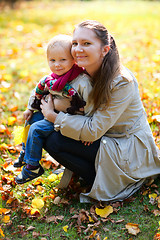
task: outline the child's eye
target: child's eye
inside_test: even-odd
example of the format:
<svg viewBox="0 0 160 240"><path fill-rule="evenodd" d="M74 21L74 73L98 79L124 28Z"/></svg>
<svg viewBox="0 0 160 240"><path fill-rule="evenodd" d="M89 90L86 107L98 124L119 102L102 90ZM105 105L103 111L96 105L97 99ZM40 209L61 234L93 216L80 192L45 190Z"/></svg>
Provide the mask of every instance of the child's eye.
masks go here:
<svg viewBox="0 0 160 240"><path fill-rule="evenodd" d="M49 61L54 62L55 62L55 59L52 59Z"/></svg>
<svg viewBox="0 0 160 240"><path fill-rule="evenodd" d="M61 59L61 61L66 61L66 59Z"/></svg>
<svg viewBox="0 0 160 240"><path fill-rule="evenodd" d="M78 43L74 42L73 41L72 46L76 46L77 44Z"/></svg>

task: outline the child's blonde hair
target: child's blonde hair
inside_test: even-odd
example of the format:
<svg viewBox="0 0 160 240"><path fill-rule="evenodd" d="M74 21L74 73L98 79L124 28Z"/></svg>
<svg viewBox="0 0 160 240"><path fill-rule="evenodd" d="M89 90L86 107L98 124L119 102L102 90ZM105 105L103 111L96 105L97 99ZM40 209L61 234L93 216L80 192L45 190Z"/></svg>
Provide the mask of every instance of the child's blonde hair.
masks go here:
<svg viewBox="0 0 160 240"><path fill-rule="evenodd" d="M58 35L57 35L50 40L47 46L47 57L49 52L53 47L58 46L59 46L59 45L65 49L66 49L70 51L71 51L72 41L72 37L68 35L60 34Z"/></svg>

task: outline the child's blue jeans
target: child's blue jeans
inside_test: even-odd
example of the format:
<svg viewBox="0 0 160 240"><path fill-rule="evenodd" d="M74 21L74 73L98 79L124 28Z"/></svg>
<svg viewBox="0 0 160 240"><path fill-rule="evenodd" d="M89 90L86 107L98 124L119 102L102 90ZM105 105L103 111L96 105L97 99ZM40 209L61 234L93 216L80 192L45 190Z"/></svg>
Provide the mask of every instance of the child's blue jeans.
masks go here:
<svg viewBox="0 0 160 240"><path fill-rule="evenodd" d="M28 134L25 150L24 163L25 161L27 165L28 164L35 166L38 166L42 156L42 151L44 143L44 142L49 135L50 133L54 131L54 124L44 119L43 114L40 112L35 112L32 117L27 123L31 125Z"/></svg>
<svg viewBox="0 0 160 240"><path fill-rule="evenodd" d="M100 139L94 142L89 146L85 146L81 141L77 141L73 139L64 136L59 132L54 131L54 124L44 119L42 114L39 112L34 113L32 118L28 123L32 125L29 130L28 137L26 145L24 161L28 164L34 165L35 166L39 165L39 161L42 155L42 148L44 148L54 159L67 168L83 178L88 184L92 184L96 175L95 170L95 160L98 149L100 143Z"/></svg>

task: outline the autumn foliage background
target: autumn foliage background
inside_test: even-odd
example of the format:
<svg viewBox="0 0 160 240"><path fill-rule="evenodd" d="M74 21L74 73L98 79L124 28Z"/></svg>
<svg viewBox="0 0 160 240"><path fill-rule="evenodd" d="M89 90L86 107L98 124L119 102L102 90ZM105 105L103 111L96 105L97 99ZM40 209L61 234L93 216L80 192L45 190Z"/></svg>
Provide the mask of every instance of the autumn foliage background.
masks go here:
<svg viewBox="0 0 160 240"><path fill-rule="evenodd" d="M134 73L138 80L140 93L153 134L157 146L160 148L160 33L159 29L160 17L160 2L134 1L47 1L30 1L24 2L20 0L13 10L6 6L0 10L0 169L1 173L0 188L1 197L0 208L0 219L1 223L0 234L0 239L10 239L10 228L14 234L12 239L22 239L29 239L29 236L47 239L52 236L53 232L48 235L43 235L41 229L35 230L39 221L44 220L45 224L52 223L55 227L60 221L62 225L58 231L54 229L54 238L57 231L57 239L79 239L89 238L96 239L128 239L131 233L133 235L130 239L147 239L143 232L142 228L140 233L138 224L135 221L129 228L136 228L136 232L128 233L126 225L129 220L122 217L123 213L126 209L124 205L119 203L115 206L112 205L106 210L104 205L98 206L98 209L104 209L105 216L96 211L97 205L87 205L85 209L78 202L79 185L73 185L65 194L57 191L56 186L62 175L56 176L52 175L52 170L58 168L56 164L45 152L43 153L42 164L46 170L44 175L41 178L23 186L17 186L14 179L20 169L17 170L13 169L12 165L21 150L21 145L17 145L14 140L13 131L24 125L23 112L26 108L28 99L31 91L39 79L43 76L49 73L45 52L45 47L48 40L57 34L72 34L75 24L87 19L94 19L102 22L115 37L119 50L122 62L126 66ZM148 239L160 239L158 235L158 218L155 217L160 215L159 208L159 190L160 184L151 180L150 184L144 189L136 197L137 205L141 204L141 207L145 207L144 211L153 215L153 224L151 234L152 238ZM121 227L113 229L120 235L112 235L111 231L112 227L107 230L102 227L102 223L114 223L118 220ZM110 213L117 214L116 211L122 211L117 219L107 217ZM23 222L26 217L29 219L35 219L35 227L29 225L31 222ZM60 209L64 211L64 205L71 216L64 215L63 211L59 213ZM76 201L73 209L67 205L72 203L74 197ZM144 195L148 200L143 201ZM150 227L150 220L148 220L148 227ZM72 219L70 224L66 221ZM72 225L77 229L73 231ZM20 138L17 131L16 137ZM132 197L130 202L134 202ZM16 226L14 220L17 219ZM75 224L73 219L77 219ZM137 214L133 212L132 215Z"/></svg>

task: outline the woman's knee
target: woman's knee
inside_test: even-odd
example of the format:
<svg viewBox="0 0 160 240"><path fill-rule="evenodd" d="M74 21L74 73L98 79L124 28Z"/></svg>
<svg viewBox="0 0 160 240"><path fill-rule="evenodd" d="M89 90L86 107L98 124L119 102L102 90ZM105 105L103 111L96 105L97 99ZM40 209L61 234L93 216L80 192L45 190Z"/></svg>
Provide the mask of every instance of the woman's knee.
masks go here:
<svg viewBox="0 0 160 240"><path fill-rule="evenodd" d="M64 142L63 141L61 134L58 132L54 131L47 137L44 148L48 151L46 152L53 153L60 153L58 152L62 151Z"/></svg>

